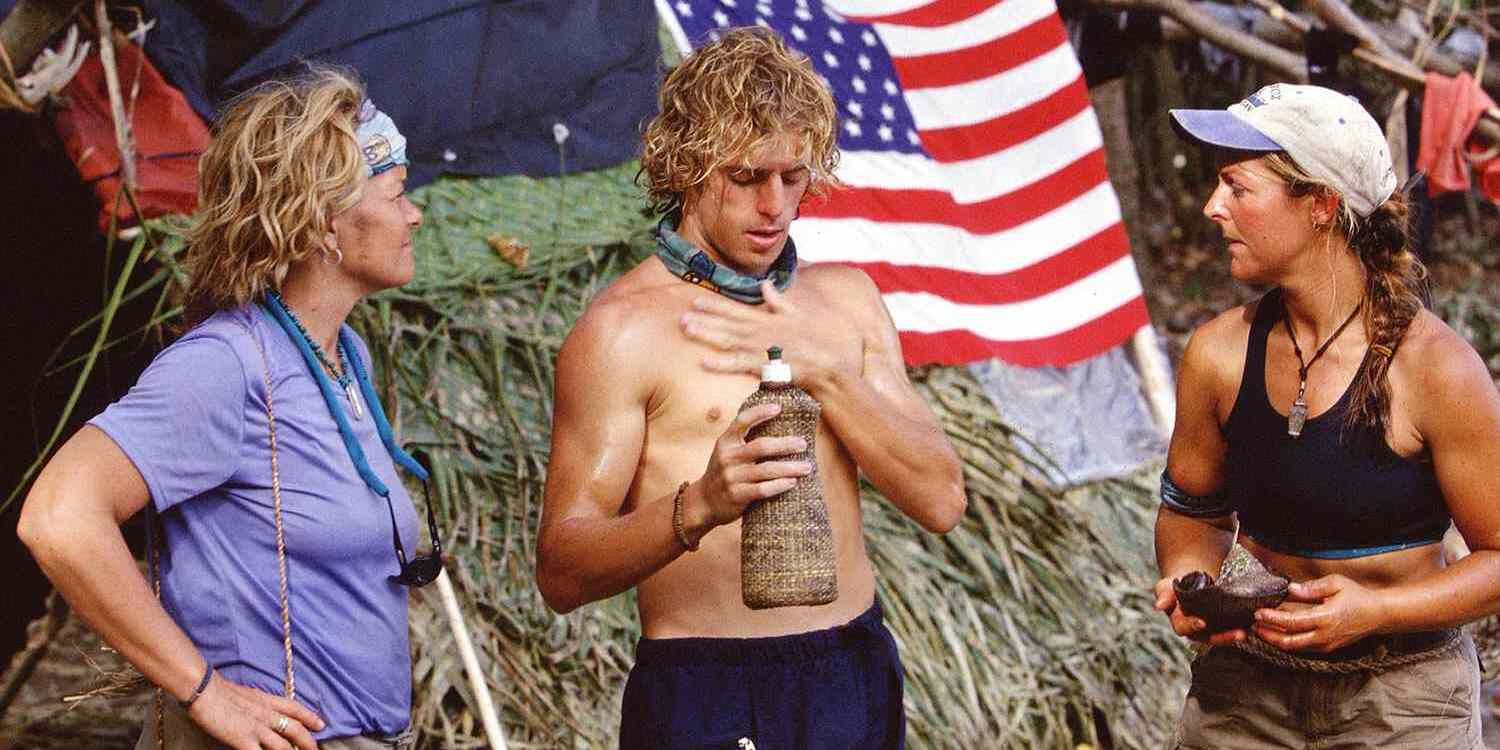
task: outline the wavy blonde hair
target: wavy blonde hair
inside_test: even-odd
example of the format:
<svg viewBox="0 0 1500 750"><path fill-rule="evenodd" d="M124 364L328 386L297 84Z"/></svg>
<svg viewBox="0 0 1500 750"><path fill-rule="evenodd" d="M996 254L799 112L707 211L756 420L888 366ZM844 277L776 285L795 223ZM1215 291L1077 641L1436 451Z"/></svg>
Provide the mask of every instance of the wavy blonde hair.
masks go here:
<svg viewBox="0 0 1500 750"><path fill-rule="evenodd" d="M185 296L186 325L191 327L218 310L236 307L261 298L267 291L279 289L291 265L320 252L326 261L337 262L342 258L323 241L335 215L358 204L367 170L355 137L354 120L365 97L364 84L352 70L324 65L310 65L306 72L294 78L264 82L231 100L219 117L211 143L199 161L197 210L187 236L185 262L190 275Z"/></svg>
<svg viewBox="0 0 1500 750"><path fill-rule="evenodd" d="M695 51L666 76L659 93L659 114L645 129L638 182L645 187L654 212L669 214L682 210L685 194L701 186L716 169L747 157L778 134L792 133L800 137L812 179L807 193L818 196L839 184L832 174L840 158L835 136L838 116L829 89L806 57L789 49L775 32L757 26L727 30L718 40Z"/></svg>
<svg viewBox="0 0 1500 750"><path fill-rule="evenodd" d="M1266 166L1286 183L1288 193L1295 197L1310 195L1338 197L1340 207L1331 229L1344 237L1367 273L1361 317L1369 336L1370 356L1351 386L1345 429L1360 424L1376 428L1382 436L1389 418L1390 396L1388 373L1394 354L1410 325L1423 308L1427 293L1425 267L1412 251L1409 230L1410 207L1404 195L1398 191L1366 217L1359 217L1333 187L1309 174L1282 151L1266 154Z"/></svg>

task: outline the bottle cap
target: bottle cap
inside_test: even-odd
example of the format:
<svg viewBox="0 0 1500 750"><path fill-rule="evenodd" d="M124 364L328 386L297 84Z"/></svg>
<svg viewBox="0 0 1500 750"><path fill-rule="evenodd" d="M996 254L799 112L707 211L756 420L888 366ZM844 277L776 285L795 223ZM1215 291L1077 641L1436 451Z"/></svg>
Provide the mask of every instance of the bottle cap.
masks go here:
<svg viewBox="0 0 1500 750"><path fill-rule="evenodd" d="M790 383L792 378L790 366L781 358L782 351L779 346L771 346L767 351L769 361L762 366L762 382L777 383Z"/></svg>

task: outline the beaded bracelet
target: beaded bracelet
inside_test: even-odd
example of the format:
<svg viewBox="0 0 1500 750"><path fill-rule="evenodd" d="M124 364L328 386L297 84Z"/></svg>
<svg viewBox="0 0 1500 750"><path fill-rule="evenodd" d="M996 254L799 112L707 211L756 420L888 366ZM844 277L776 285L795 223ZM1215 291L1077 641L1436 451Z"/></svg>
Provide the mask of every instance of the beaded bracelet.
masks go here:
<svg viewBox="0 0 1500 750"><path fill-rule="evenodd" d="M685 481L680 485L675 494L673 502L673 515L672 519L673 529L680 543L689 551L696 551L700 546L696 543L691 543L684 529L683 512L683 497L686 489L690 483Z"/></svg>
<svg viewBox="0 0 1500 750"><path fill-rule="evenodd" d="M188 710L195 701L205 692L214 671L213 665L210 662L206 667L205 673L191 695L186 699L182 699L178 701L179 705L184 711Z"/></svg>

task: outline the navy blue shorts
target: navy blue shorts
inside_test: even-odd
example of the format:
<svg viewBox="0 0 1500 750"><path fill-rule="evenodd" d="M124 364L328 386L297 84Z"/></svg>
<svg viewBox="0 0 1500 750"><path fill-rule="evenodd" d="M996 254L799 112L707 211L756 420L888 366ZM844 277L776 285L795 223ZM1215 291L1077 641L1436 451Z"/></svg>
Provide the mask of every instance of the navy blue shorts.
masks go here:
<svg viewBox="0 0 1500 750"><path fill-rule="evenodd" d="M623 695L620 740L622 750L769 750L871 748L884 750L904 748L903 670L892 635L883 624L878 603L845 626L781 637L640 639L635 663Z"/></svg>

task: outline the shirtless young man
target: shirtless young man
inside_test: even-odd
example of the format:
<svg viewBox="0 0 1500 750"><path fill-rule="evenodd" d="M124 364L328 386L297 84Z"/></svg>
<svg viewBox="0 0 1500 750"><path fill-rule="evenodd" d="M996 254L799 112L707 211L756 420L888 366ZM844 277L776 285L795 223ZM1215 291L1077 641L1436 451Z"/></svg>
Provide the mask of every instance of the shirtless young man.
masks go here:
<svg viewBox="0 0 1500 750"><path fill-rule="evenodd" d="M562 612L636 588L643 633L622 706L621 747L893 748L903 746L902 671L893 641L881 622L873 572L862 534L859 471L903 512L934 533L956 526L966 507L960 463L928 408L908 381L896 333L875 287L861 271L835 266L798 268L787 232L806 194L828 187L837 156L834 103L808 62L766 30L741 29L691 54L662 84L661 113L646 131L641 173L656 209L665 214L658 251L599 295L578 322L558 355L552 449L538 547L538 584L549 606ZM759 368L771 343L784 347L797 383L823 404L815 450L838 555L839 599L825 606L751 610L741 602L740 517L752 502L787 490L812 468L804 462L773 459L804 450L800 438L744 439L749 428L775 414L774 404L736 413L743 400L757 388Z"/></svg>

